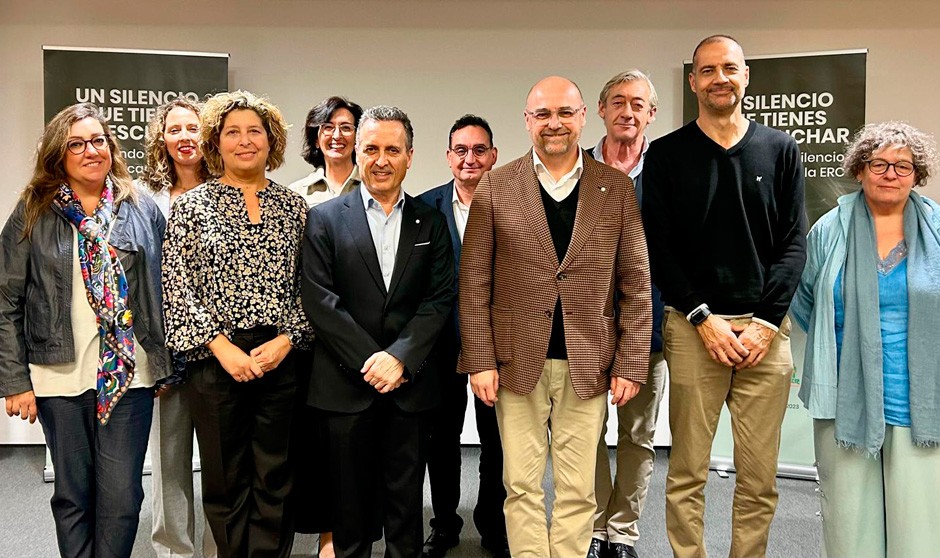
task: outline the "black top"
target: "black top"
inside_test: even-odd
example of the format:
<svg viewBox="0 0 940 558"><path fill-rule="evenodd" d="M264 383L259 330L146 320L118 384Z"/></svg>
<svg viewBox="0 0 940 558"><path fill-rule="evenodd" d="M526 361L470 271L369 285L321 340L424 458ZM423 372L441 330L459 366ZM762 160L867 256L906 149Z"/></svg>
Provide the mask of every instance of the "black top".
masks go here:
<svg viewBox="0 0 940 558"><path fill-rule="evenodd" d="M564 259L573 233L578 201L580 180L569 195L561 201L557 201L550 196L542 186L540 190L547 221L559 263ZM546 358L555 359L567 359L562 306L560 296L556 301L552 316L552 329Z"/></svg>
<svg viewBox="0 0 940 558"><path fill-rule="evenodd" d="M221 333L230 338L235 330L275 325L280 333L287 334L295 345L305 345L311 331L301 306L298 264L301 238L308 206L301 196L273 182L257 192L262 220L257 224L250 223L242 190L212 179L179 198L171 213L164 242L162 267L167 338L167 347L185 353L188 362L210 357L212 352L204 345Z"/></svg>
<svg viewBox="0 0 940 558"><path fill-rule="evenodd" d="M731 315L753 313L755 317L779 325L785 316L805 263L805 228L803 168L796 142L785 133L751 121L744 137L730 149L725 149L709 138L694 121L650 144L644 167L643 214L649 248L652 278L661 290L665 303L686 314L704 302L714 313Z"/></svg>

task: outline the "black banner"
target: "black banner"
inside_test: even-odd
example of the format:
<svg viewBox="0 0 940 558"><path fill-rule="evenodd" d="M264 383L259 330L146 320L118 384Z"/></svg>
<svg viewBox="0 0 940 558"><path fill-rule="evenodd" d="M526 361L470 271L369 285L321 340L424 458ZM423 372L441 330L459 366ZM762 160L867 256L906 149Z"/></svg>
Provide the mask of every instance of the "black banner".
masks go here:
<svg viewBox="0 0 940 558"><path fill-rule="evenodd" d="M143 144L147 122L157 106L180 96L196 101L203 100L207 94L228 90L228 54L174 52L170 51L102 50L44 46L44 113L46 123L63 108L77 102L92 102L100 107L111 124L111 134L118 139L131 172L136 177L142 172L144 161Z"/></svg>
<svg viewBox="0 0 940 558"><path fill-rule="evenodd" d="M753 120L789 133L799 145L805 170L806 186L806 210L810 225L835 205L838 196L858 188L853 177L845 176L841 168L844 150L851 137L865 122L866 51L843 52L748 58L747 63L750 69L750 81L741 104L744 115ZM697 99L686 84L683 100L684 123L697 117ZM683 64L686 77L691 71L691 62Z"/></svg>

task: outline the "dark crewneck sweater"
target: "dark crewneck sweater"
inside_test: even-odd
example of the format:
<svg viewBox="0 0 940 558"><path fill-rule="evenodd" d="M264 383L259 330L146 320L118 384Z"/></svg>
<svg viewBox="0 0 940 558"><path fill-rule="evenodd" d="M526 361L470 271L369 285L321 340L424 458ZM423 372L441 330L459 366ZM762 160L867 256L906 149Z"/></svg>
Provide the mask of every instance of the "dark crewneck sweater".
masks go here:
<svg viewBox="0 0 940 558"><path fill-rule="evenodd" d="M559 263L563 260L567 252L573 232L578 202L580 181L579 181L569 195L561 201L554 200L546 191L543 186L539 188L551 236ZM556 301L552 316L552 329L546 358L553 359L567 359L562 306L560 296Z"/></svg>
<svg viewBox="0 0 940 558"><path fill-rule="evenodd" d="M753 313L755 317L779 326L787 311L805 263L805 228L803 169L797 144L785 133L751 121L745 136L734 146L726 150L711 139L693 122L651 143L644 165L643 217L649 249L652 278L660 289L665 303L686 314L705 302L714 313L733 315Z"/></svg>

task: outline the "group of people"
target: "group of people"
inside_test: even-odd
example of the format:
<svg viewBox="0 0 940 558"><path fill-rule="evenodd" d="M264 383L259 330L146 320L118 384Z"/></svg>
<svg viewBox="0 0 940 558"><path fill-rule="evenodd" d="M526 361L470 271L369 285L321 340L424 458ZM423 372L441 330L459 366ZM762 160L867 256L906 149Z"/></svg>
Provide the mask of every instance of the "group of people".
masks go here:
<svg viewBox="0 0 940 558"><path fill-rule="evenodd" d="M192 479L193 431L198 441L206 528L204 556L287 557L296 532L320 533L319 556L366 557L383 536L387 556L441 558L460 541L461 439L470 381L480 442L480 487L472 517L484 548L499 558L634 558L654 459L653 436L664 385L669 382L672 443L666 487L666 532L675 557L704 557L704 496L711 444L723 405L731 412L736 478L731 527L731 556L764 556L777 500L776 461L793 370L788 310L808 335L800 395L813 417L826 553L831 556L928 556L940 542L931 522L940 515L940 375L932 363L931 325L940 313L940 206L912 191L927 182L938 159L933 139L907 124L892 122L864 126L846 150L844 168L862 185L806 232L802 158L792 137L744 118L740 105L750 76L740 44L717 34L696 46L688 84L698 99L698 118L651 143L645 134L659 107L653 82L637 69L617 74L602 88L596 108L607 132L592 149L579 147L588 109L578 85L560 76L540 79L526 96L524 118L533 149L501 167L488 121L468 113L449 130L446 159L454 179L415 198L401 188L413 157L413 129L407 114L393 106L362 107L342 97L328 97L309 111L302 154L315 171L285 188L265 176L284 162L287 126L276 105L245 91L219 93L200 105L180 99L158 108L147 132L147 170L135 186L99 108L83 102L60 111L45 127L33 175L0 236L0 388L9 415L41 422L56 472L52 508L62 557L130 557L143 499L141 475L149 440L153 469L153 545L159 556L194 556L196 545ZM618 441L613 475L604 438L608 396L617 409ZM425 467L429 474L433 517L426 540L422 512ZM555 498L547 515L542 481L550 455Z"/></svg>

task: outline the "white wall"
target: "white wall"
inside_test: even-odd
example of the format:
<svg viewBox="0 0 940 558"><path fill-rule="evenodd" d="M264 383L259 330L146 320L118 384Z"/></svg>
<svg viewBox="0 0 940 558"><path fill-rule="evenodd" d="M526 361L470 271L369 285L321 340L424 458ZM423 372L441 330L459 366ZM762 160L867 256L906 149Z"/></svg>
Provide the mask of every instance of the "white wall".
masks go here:
<svg viewBox="0 0 940 558"><path fill-rule="evenodd" d="M940 83L940 4L932 1L741 0L737 1L618 0L552 1L520 0L460 2L453 0L336 1L292 0L193 2L139 2L114 0L57 2L0 0L0 120L3 124L0 222L4 221L31 172L33 152L43 124L41 45L230 52L230 85L269 95L294 125L287 161L272 177L284 184L310 172L299 156L302 122L309 107L331 93L347 96L363 105L397 104L411 115L416 131L414 164L405 183L409 193L419 193L450 178L444 159L447 132L454 119L469 111L484 116L492 123L502 163L521 155L529 145L521 113L528 88L540 77L550 74L566 75L581 84L588 105L594 107L600 86L613 74L634 65L650 72L660 94L660 110L649 134L655 138L681 125L681 93L686 84L680 68L700 38L717 32L735 35L750 55L858 48L868 48L867 120L904 119L933 134L940 134L940 114L935 99ZM604 131L599 118L591 116L581 144L593 144ZM925 193L940 198L940 181L926 187Z"/></svg>
<svg viewBox="0 0 940 558"><path fill-rule="evenodd" d="M601 85L612 75L634 65L650 72L661 94L661 109L649 133L656 138L681 124L682 64L701 37L718 32L734 34L750 55L868 47L868 120L905 119L932 133L940 133L940 112L935 107L934 93L940 89L940 3L925 1L679 1L669 0L547 1L524 0L460 2L449 0L346 1L298 0L183 2L176 0L149 3L120 1L27 2L0 0L0 122L4 122L4 175L0 201L0 219L5 218L30 174L32 154L42 126L42 44L230 52L230 84L268 95L294 124L287 161L272 177L286 183L310 172L299 156L302 122L309 107L329 94L343 94L364 105L397 104L409 113L416 129L415 158L405 186L415 194L450 178L444 159L447 132L454 119L466 112L478 113L492 122L503 163L521 155L529 145L521 114L527 89L540 77L557 72L579 82L592 108ZM604 130L599 118L591 116L581 144L593 144ZM940 192L933 184L925 193Z"/></svg>

